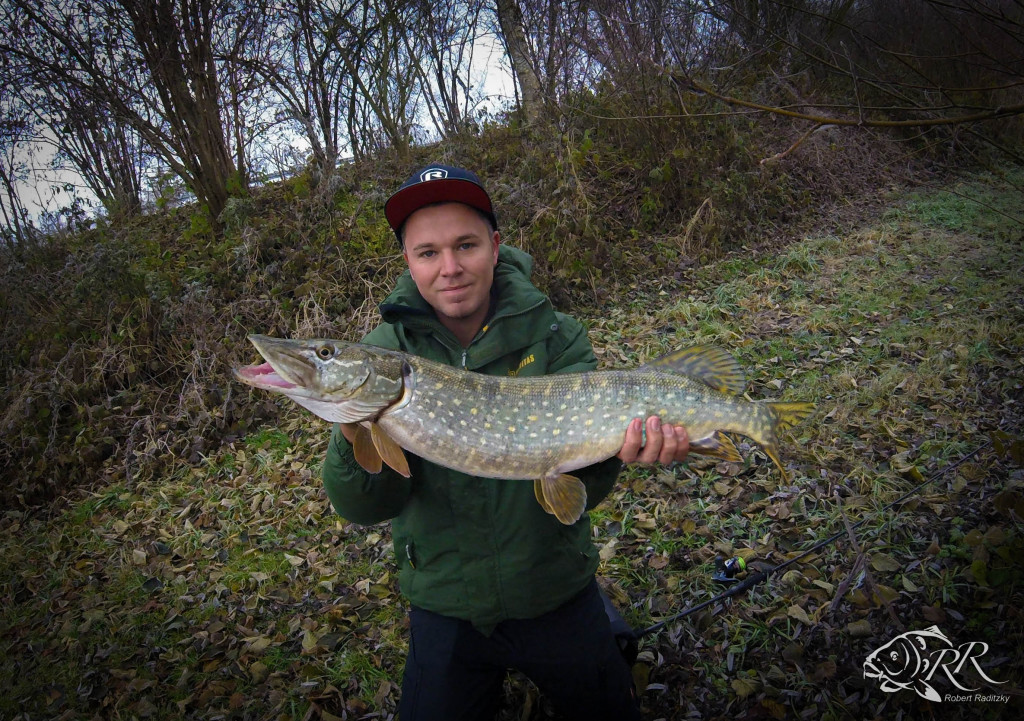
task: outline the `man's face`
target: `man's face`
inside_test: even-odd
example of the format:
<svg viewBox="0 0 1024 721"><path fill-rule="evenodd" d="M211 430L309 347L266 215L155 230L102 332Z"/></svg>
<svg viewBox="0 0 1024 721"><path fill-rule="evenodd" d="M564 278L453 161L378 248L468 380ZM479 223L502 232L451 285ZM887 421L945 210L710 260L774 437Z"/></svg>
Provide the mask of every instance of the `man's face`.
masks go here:
<svg viewBox="0 0 1024 721"><path fill-rule="evenodd" d="M488 224L471 208L458 202L424 207L412 214L405 224L403 254L420 293L434 309L442 323L456 334L460 341L467 345L482 325L488 310L494 271L498 256L499 233L490 231Z"/></svg>

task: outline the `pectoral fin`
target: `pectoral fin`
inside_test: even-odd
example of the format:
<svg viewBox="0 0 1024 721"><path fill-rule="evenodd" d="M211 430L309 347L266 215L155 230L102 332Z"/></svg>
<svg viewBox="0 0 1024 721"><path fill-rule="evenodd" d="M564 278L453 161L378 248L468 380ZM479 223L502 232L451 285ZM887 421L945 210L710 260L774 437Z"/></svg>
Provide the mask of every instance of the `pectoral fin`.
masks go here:
<svg viewBox="0 0 1024 721"><path fill-rule="evenodd" d="M363 469L374 474L380 473L382 466L382 459L371 437L371 431L365 425L359 424L355 426L354 437L352 444L355 459Z"/></svg>
<svg viewBox="0 0 1024 721"><path fill-rule="evenodd" d="M564 474L553 476L546 476L541 479L535 480L534 486L535 494L540 505L545 511L554 515L562 524L571 525L578 521L586 509L586 489L583 483L576 477Z"/></svg>
<svg viewBox="0 0 1024 721"><path fill-rule="evenodd" d="M710 437L690 441L690 451L732 462L740 462L744 460L730 437L721 431L715 431Z"/></svg>
<svg viewBox="0 0 1024 721"><path fill-rule="evenodd" d="M370 435L374 449L378 455L378 467L381 460L401 475L407 478L411 475L408 463L402 448L377 424L373 423L370 427Z"/></svg>

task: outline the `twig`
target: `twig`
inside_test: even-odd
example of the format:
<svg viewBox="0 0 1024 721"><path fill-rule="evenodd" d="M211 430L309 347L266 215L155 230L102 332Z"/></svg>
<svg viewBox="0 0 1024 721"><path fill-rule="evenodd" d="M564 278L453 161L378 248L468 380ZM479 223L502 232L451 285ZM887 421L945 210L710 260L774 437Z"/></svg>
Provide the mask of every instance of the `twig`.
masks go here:
<svg viewBox="0 0 1024 721"><path fill-rule="evenodd" d="M786 150L769 157L762 159L759 164L763 166L768 164L777 162L795 150L811 135L818 130L824 128L828 127L828 125L818 123L807 131L795 142Z"/></svg>
<svg viewBox="0 0 1024 721"><path fill-rule="evenodd" d="M854 528L851 524L842 507L841 499L837 491L835 495L839 512L842 519L851 545L858 555L858 561L863 565L864 573L864 584L870 597L875 596L884 604L891 618L901 632L905 630L905 627L896 614L891 602L880 593L874 581L869 565L866 561L865 554L858 541Z"/></svg>
<svg viewBox="0 0 1024 721"><path fill-rule="evenodd" d="M849 126L894 128L899 127L925 127L960 124L1007 117L1024 114L1024 103L997 107L986 111L958 116L950 116L913 120L873 120L845 118L832 118L787 110L777 107L763 105L721 94L688 78L681 78L666 69L670 79L693 92L706 94L728 104L783 116L806 120L822 124ZM918 109L907 108L906 111L914 111Z"/></svg>

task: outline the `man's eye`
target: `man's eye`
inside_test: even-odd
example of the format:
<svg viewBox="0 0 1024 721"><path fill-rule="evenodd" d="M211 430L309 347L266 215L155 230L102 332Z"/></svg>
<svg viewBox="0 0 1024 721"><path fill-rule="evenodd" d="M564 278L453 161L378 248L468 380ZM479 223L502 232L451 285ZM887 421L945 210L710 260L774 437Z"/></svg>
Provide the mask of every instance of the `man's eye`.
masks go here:
<svg viewBox="0 0 1024 721"><path fill-rule="evenodd" d="M420 257L423 258L428 258L433 257L436 251L431 250L427 250L420 253Z"/></svg>

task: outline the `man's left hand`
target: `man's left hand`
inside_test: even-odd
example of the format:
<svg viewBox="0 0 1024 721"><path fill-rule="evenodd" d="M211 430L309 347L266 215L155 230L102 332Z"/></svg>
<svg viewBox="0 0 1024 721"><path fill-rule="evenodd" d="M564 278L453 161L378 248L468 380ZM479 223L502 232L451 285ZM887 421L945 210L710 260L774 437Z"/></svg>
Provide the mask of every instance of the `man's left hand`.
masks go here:
<svg viewBox="0 0 1024 721"><path fill-rule="evenodd" d="M652 416L646 419L646 443L643 442L643 421L639 418L634 419L627 428L624 444L617 456L625 463L636 463L647 464L660 463L664 465L684 461L689 451L689 440L685 427L662 424L659 416Z"/></svg>

